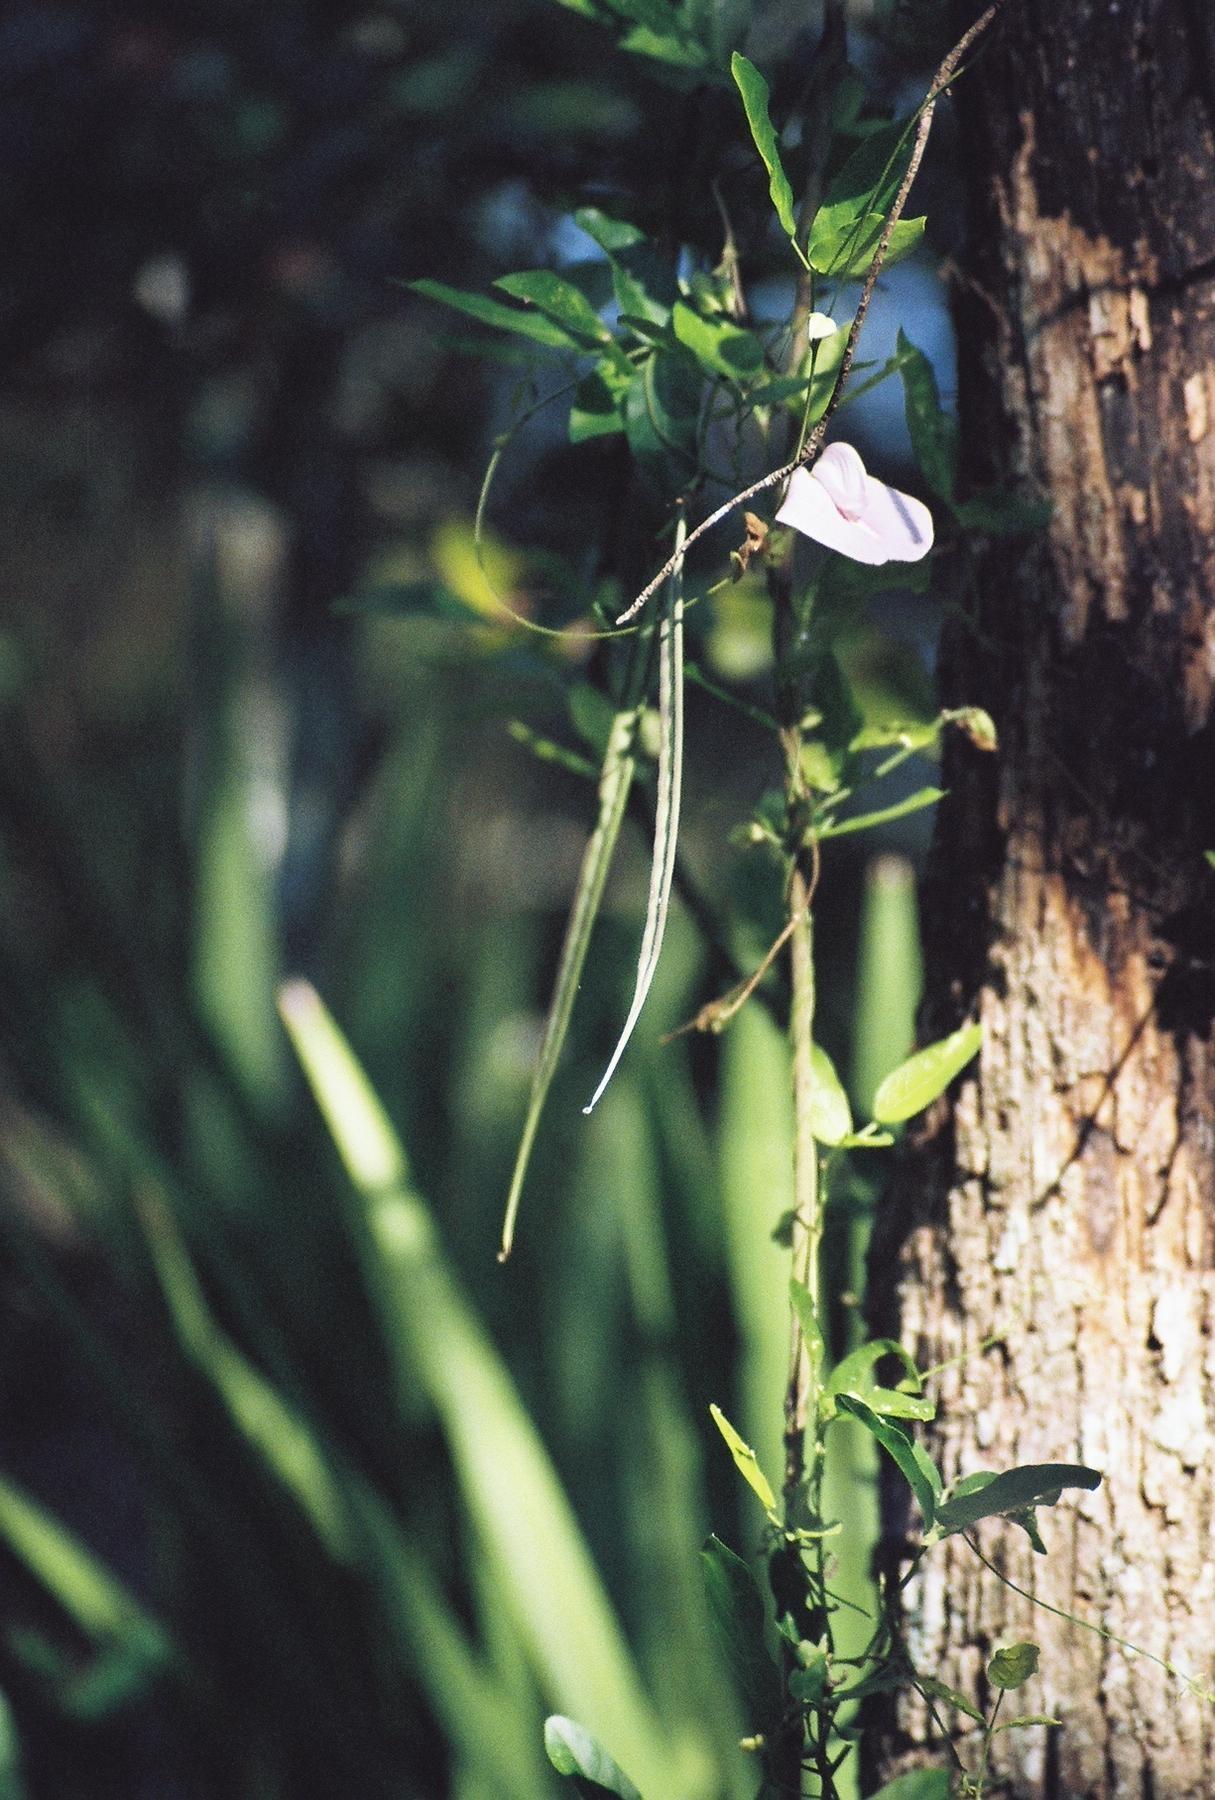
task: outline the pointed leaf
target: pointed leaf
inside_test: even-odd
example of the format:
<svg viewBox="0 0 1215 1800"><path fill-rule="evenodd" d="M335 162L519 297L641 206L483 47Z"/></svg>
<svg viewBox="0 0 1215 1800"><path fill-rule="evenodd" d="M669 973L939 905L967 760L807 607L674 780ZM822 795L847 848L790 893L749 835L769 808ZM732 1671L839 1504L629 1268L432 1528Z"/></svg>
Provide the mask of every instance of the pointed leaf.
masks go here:
<svg viewBox="0 0 1215 1800"><path fill-rule="evenodd" d="M818 828L817 835L820 841L854 833L896 820L936 804L945 797L945 791L935 787L927 787L890 806L847 818L841 822L829 821Z"/></svg>
<svg viewBox="0 0 1215 1800"><path fill-rule="evenodd" d="M677 564L668 587L666 606L659 633L659 702L660 734L654 843L648 904L633 998L621 1034L604 1074L583 1113L590 1114L603 1094L632 1035L652 983L661 950L673 877L680 810L683 745L683 559ZM677 549L682 546L684 526L682 515L678 526Z"/></svg>
<svg viewBox="0 0 1215 1800"><path fill-rule="evenodd" d="M938 1700L960 1711L966 1716L980 1724L984 1723L984 1715L968 1698L936 1677L922 1675L917 1677L915 1685L924 1694L933 1699Z"/></svg>
<svg viewBox="0 0 1215 1800"><path fill-rule="evenodd" d="M935 1519L937 1497L941 1490L941 1477L925 1451L897 1427L887 1424L873 1409L857 1396L842 1394L837 1397L837 1406L857 1419L890 1455L910 1485L927 1525L930 1529Z"/></svg>
<svg viewBox="0 0 1215 1800"><path fill-rule="evenodd" d="M1026 1641L1021 1641L997 1648L989 1660L987 1666L987 1676L994 1686L1006 1691L1013 1691L1024 1685L1038 1669L1040 1658L1040 1649L1036 1644Z"/></svg>
<svg viewBox="0 0 1215 1800"><path fill-rule="evenodd" d="M574 1776L580 1791L585 1794L605 1793L617 1796L619 1800L641 1800L640 1792L607 1753L582 1726L561 1715L554 1715L546 1719L544 1729L545 1750L552 1765L560 1774Z"/></svg>
<svg viewBox="0 0 1215 1800"><path fill-rule="evenodd" d="M537 270L505 275L493 283L511 296L533 306L576 337L602 342L611 339L611 332L581 290L551 271Z"/></svg>
<svg viewBox="0 0 1215 1800"><path fill-rule="evenodd" d="M923 1110L942 1094L954 1078L976 1056L982 1041L982 1025L975 1023L964 1027L918 1052L890 1073L879 1085L873 1107L875 1120L883 1124L898 1124Z"/></svg>
<svg viewBox="0 0 1215 1800"><path fill-rule="evenodd" d="M740 94L753 140L768 172L770 197L782 228L796 249L797 227L792 189L782 165L776 134L769 115L769 87L759 70L742 54L735 51L731 58L731 72Z"/></svg>
<svg viewBox="0 0 1215 1800"><path fill-rule="evenodd" d="M809 1112L811 1128L816 1139L828 1147L838 1146L852 1133L853 1123L848 1098L830 1057L816 1042L811 1051L813 1082Z"/></svg>
<svg viewBox="0 0 1215 1800"><path fill-rule="evenodd" d="M765 1644L765 1608L758 1584L751 1567L715 1536L709 1537L700 1553L710 1611L744 1706L746 1730L750 1733L765 1733L780 1714L782 1703L779 1671Z"/></svg>
<svg viewBox="0 0 1215 1800"><path fill-rule="evenodd" d="M731 1454L737 1468L770 1515L775 1512L775 1496L758 1462L754 1451L745 1441L717 1406L711 1403L709 1411Z"/></svg>
<svg viewBox="0 0 1215 1800"><path fill-rule="evenodd" d="M810 234L807 249L807 260L814 270L837 281L859 279L867 273L885 226L885 217L878 213L866 213L858 222L838 231L832 230L824 220L824 213L821 209ZM890 235L884 265L890 268L917 247L924 234L927 218L920 216L897 221Z"/></svg>
<svg viewBox="0 0 1215 1800"><path fill-rule="evenodd" d="M920 1374L912 1356L898 1341L888 1338L876 1338L866 1341L842 1359L832 1371L827 1384L827 1392L832 1395L844 1392L850 1392L864 1396L876 1384L874 1371L877 1363L885 1357L894 1356L902 1363L908 1377L913 1380L918 1392L920 1385Z"/></svg>
<svg viewBox="0 0 1215 1800"><path fill-rule="evenodd" d="M582 351L586 346L546 316L500 303L487 296L466 292L429 279L421 279L405 284L413 291L447 305L487 325L526 337L546 347Z"/></svg>
<svg viewBox="0 0 1215 1800"><path fill-rule="evenodd" d="M816 1381L826 1361L826 1347L812 1297L805 1284L795 1277L790 1277L789 1289L791 1305L800 1325L813 1376Z"/></svg>
<svg viewBox="0 0 1215 1800"><path fill-rule="evenodd" d="M941 408L934 369L925 354L911 343L900 328L897 339L897 352L900 358L900 373L903 385L906 423L916 461L925 479L933 490L947 501L953 496L958 464L958 428L956 419Z"/></svg>
<svg viewBox="0 0 1215 1800"><path fill-rule="evenodd" d="M937 1509L937 1523L941 1535L962 1531L986 1517L1011 1515L1028 1507L1054 1504L1065 1488L1096 1489L1102 1478L1099 1472L1083 1465L1057 1463L1025 1466L996 1476L981 1486L966 1493L956 1492Z"/></svg>
<svg viewBox="0 0 1215 1800"><path fill-rule="evenodd" d="M740 328L724 316L706 318L683 301L678 301L672 310L671 324L677 339L689 349L707 373L736 381L754 374L763 364L763 346L754 333Z"/></svg>

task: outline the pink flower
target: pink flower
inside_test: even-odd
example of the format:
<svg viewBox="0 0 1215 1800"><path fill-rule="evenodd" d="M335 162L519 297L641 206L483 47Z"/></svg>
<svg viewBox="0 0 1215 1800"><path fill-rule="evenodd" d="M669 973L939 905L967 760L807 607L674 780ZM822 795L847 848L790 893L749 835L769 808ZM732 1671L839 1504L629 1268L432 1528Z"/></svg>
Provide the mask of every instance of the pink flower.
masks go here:
<svg viewBox="0 0 1215 1800"><path fill-rule="evenodd" d="M933 543L933 522L928 508L918 500L891 487L867 473L859 453L847 443L834 442L824 450L812 468L798 467L791 476L785 498L775 518L823 545L860 562L877 565L893 560L916 561L925 555Z"/></svg>

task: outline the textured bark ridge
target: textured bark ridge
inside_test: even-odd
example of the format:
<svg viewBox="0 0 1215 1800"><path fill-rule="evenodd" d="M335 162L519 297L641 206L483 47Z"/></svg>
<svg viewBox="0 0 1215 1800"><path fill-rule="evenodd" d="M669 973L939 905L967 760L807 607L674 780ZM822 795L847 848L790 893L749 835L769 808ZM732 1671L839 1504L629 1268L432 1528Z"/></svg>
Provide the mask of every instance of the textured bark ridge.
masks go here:
<svg viewBox="0 0 1215 1800"><path fill-rule="evenodd" d="M948 1477L1030 1461L1081 1459L1106 1472L1100 1490L1040 1516L1047 1558L1013 1526L981 1526L981 1547L1020 1586L1143 1646L1215 1688L1215 877L1202 854L1215 845L1215 10L1205 0L1013 0L960 100L972 187L973 250L959 286L964 469L978 484L997 477L1054 501L1053 524L1038 539L995 546L943 660L947 700L985 703L1001 728L998 760L955 747L926 902L930 988L925 1026L934 1035L977 1013L986 1028L981 1060L923 1134L874 1251L875 1308L928 1365L965 1355L941 1380L942 1426L932 1446ZM920 1668L984 1700L982 1666L994 1643L1027 1636L1043 1645L1042 1672L1016 1697L1017 1711L1054 1714L1064 1725L1002 1735L994 1764L1007 1794L1196 1800L1215 1794L1215 1712L1158 1667L1028 1605L954 1539L934 1552L910 1597L913 1653ZM923 1742L929 1721L912 1703L889 1726L892 1758Z"/></svg>

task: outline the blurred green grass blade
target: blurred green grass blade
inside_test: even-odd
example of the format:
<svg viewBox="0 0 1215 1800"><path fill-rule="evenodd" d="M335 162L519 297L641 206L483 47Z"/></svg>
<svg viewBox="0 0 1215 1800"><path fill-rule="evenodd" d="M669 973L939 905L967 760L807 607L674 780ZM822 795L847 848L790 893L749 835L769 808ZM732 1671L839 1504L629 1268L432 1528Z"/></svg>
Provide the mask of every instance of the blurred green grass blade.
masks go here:
<svg viewBox="0 0 1215 1800"><path fill-rule="evenodd" d="M0 1538L62 1608L78 1629L96 1645L122 1646L138 1655L145 1665L166 1664L173 1654L168 1633L135 1599L118 1579L70 1532L44 1508L5 1478L0 1476Z"/></svg>
<svg viewBox="0 0 1215 1800"><path fill-rule="evenodd" d="M779 1470L782 1465L782 1409L789 1349L789 1320L784 1300L788 1287L788 1253L773 1241L772 1232L792 1204L792 1113L787 1046L781 1033L755 1004L745 1007L724 1037L722 1052L722 1091L718 1135L727 1258L741 1348L737 1388L739 1420L763 1467Z"/></svg>
<svg viewBox="0 0 1215 1800"><path fill-rule="evenodd" d="M633 746L639 714L635 707L614 715L599 779L597 822L584 852L575 895L562 946L553 993L541 1043L507 1201L500 1255L504 1261L511 1251L521 1194L538 1126L568 1029L573 1005L636 767Z"/></svg>
<svg viewBox="0 0 1215 1800"><path fill-rule="evenodd" d="M214 1322L184 1245L166 1207L145 1197L141 1210L148 1245L182 1351L214 1385L236 1427L296 1501L332 1559L347 1564L354 1559L342 1491L317 1436L263 1375L240 1353Z"/></svg>
<svg viewBox="0 0 1215 1800"><path fill-rule="evenodd" d="M659 696L660 734L654 845L648 904L633 998L621 1034L603 1075L583 1113L592 1112L606 1088L631 1037L652 984L662 945L674 869L680 811L683 750L683 561L677 562L666 593L666 606L659 632ZM687 530L681 513L676 534L676 551L680 550Z"/></svg>
<svg viewBox="0 0 1215 1800"><path fill-rule="evenodd" d="M501 1683L494 1668L470 1644L423 1558L406 1539L386 1504L366 1483L355 1482L351 1499L367 1539L378 1592L405 1642L432 1707L452 1747L474 1777L501 1800L534 1800L552 1789L542 1753L542 1712L538 1705L521 1709L517 1695Z"/></svg>
<svg viewBox="0 0 1215 1800"><path fill-rule="evenodd" d="M0 1800L26 1800L27 1791L21 1773L21 1757L19 1741L11 1707L4 1693L0 1689Z"/></svg>
<svg viewBox="0 0 1215 1800"><path fill-rule="evenodd" d="M622 1078L594 1118L587 1148L588 1168L610 1171L601 1202L617 1214L628 1294L638 1342L627 1360L639 1366L635 1385L623 1398L630 1421L627 1439L631 1476L626 1495L626 1541L632 1546L641 1589L648 1597L643 1625L645 1664L666 1716L680 1720L692 1751L704 1752L708 1738L722 1790L743 1798L754 1790L736 1746L740 1729L723 1665L716 1653L697 1548L704 1535L702 1455L684 1397L675 1355L678 1327L653 1130L636 1081Z"/></svg>
<svg viewBox="0 0 1215 1800"><path fill-rule="evenodd" d="M296 980L283 989L279 1009L349 1174L365 1199L371 1282L383 1311L385 1330L406 1381L421 1379L442 1420L467 1507L502 1576L516 1618L551 1698L587 1720L616 1756L636 1770L650 1792L675 1795L695 1792L644 1694L638 1673L557 1475L504 1366L445 1264L427 1208L407 1188L403 1153L381 1107L323 1004L310 985Z"/></svg>
<svg viewBox="0 0 1215 1800"><path fill-rule="evenodd" d="M914 869L906 857L886 853L871 860L866 867L862 904L856 1005L853 1030L850 1087L860 1117L871 1117L874 1093L882 1079L909 1054L915 1043L915 1015L923 983Z"/></svg>
<svg viewBox="0 0 1215 1800"><path fill-rule="evenodd" d="M249 498L243 504L220 507L211 525L215 536L201 608L204 645L203 741L200 747L193 892L193 975L199 1010L252 1097L276 1096L283 1078L283 1055L273 1027L273 993L279 970L273 858L267 851L264 818L267 793L282 803L281 771L276 765L276 702L263 667L268 595L278 578L285 549L275 515Z"/></svg>

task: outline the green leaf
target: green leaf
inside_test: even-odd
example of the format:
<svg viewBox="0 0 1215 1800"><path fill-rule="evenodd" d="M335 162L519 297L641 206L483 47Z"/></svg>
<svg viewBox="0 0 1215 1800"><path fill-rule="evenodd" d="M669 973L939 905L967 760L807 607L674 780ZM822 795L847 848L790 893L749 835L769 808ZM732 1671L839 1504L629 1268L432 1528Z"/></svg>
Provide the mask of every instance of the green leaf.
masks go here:
<svg viewBox="0 0 1215 1800"><path fill-rule="evenodd" d="M295 982L280 1004L299 1060L365 1208L355 1240L366 1259L368 1285L411 1407L419 1389L429 1398L443 1426L463 1501L486 1548L518 1636L548 1693L574 1713L594 1719L596 1734L659 1795L682 1790L679 1750L664 1737L563 1487L502 1360L445 1262L431 1215L410 1187L400 1146L382 1142L383 1109L319 996L304 982ZM386 1169L398 1178L385 1185Z"/></svg>
<svg viewBox="0 0 1215 1800"><path fill-rule="evenodd" d="M865 273L911 155L911 121L898 121L872 131L831 180L812 224L807 251L812 267L841 279ZM901 222L892 237L888 261L893 261ZM913 222L922 230L923 220Z"/></svg>
<svg viewBox="0 0 1215 1800"><path fill-rule="evenodd" d="M759 70L740 52L735 51L731 58L731 72L740 94L753 140L768 172L770 197L782 228L797 249L797 226L792 188L782 166L776 134L769 115L769 87Z"/></svg>
<svg viewBox="0 0 1215 1800"><path fill-rule="evenodd" d="M765 1607L756 1578L750 1566L715 1536L709 1536L700 1554L710 1612L743 1704L747 1732L765 1734L780 1715L782 1703L780 1674L765 1644Z"/></svg>
<svg viewBox="0 0 1215 1800"><path fill-rule="evenodd" d="M487 296L466 292L429 279L421 279L404 284L413 291L447 305L476 319L481 323L526 337L549 348L583 351L586 345L546 316L500 303Z"/></svg>
<svg viewBox="0 0 1215 1800"><path fill-rule="evenodd" d="M706 318L682 300L676 303L670 316L675 337L688 348L708 375L719 375L735 382L754 374L762 365L764 353L762 345L754 333L740 328L725 316Z"/></svg>
<svg viewBox="0 0 1215 1800"><path fill-rule="evenodd" d="M842 821L829 820L817 829L817 836L821 841L868 829L909 815L936 804L945 797L946 791L935 787L926 787L890 806L847 818ZM894 1122L875 1114L882 1122Z"/></svg>
<svg viewBox="0 0 1215 1800"><path fill-rule="evenodd" d="M963 1531L986 1517L1011 1515L1028 1507L1054 1504L1066 1488L1095 1489L1102 1479L1100 1473L1084 1465L1045 1464L1024 1466L999 1475L966 1493L957 1491L937 1508L937 1524L941 1535Z"/></svg>
<svg viewBox="0 0 1215 1800"><path fill-rule="evenodd" d="M874 1099L874 1117L880 1123L889 1125L903 1122L923 1110L941 1095L956 1076L976 1056L982 1041L982 1025L975 1023L963 1027L919 1051L891 1072L880 1084Z"/></svg>
<svg viewBox="0 0 1215 1800"><path fill-rule="evenodd" d="M1006 1731L1033 1727L1058 1727L1063 1723L1060 1718L1050 1715L1021 1715L1004 1721L993 1728L992 1737Z"/></svg>
<svg viewBox="0 0 1215 1800"><path fill-rule="evenodd" d="M839 1146L852 1133L853 1123L848 1098L830 1056L815 1042L811 1050L813 1081L809 1112L810 1123L815 1139L829 1147Z"/></svg>
<svg viewBox="0 0 1215 1800"><path fill-rule="evenodd" d="M869 1800L949 1800L950 1790L950 1778L947 1770L938 1768L916 1770L897 1777L871 1796Z"/></svg>
<svg viewBox="0 0 1215 1800"><path fill-rule="evenodd" d="M622 1031L603 1075L583 1113L589 1114L601 1098L633 1033L653 981L662 947L674 869L680 811L683 747L683 558L677 562L667 589L665 608L659 631L659 706L660 728L654 839L649 895L633 997ZM686 531L682 514L679 520L676 547L680 548Z"/></svg>
<svg viewBox="0 0 1215 1800"><path fill-rule="evenodd" d="M612 362L605 358L581 381L576 389L569 417L568 430L570 441L576 444L595 438L622 433L625 429L622 402L628 386Z"/></svg>
<svg viewBox="0 0 1215 1800"><path fill-rule="evenodd" d="M952 500L956 481L958 458L958 422L941 408L934 370L924 353L912 344L900 328L896 345L903 387L906 423L916 461L928 485L945 500Z"/></svg>
<svg viewBox="0 0 1215 1800"><path fill-rule="evenodd" d="M669 296L673 290L673 279L639 229L630 223L612 218L595 208L582 208L573 213L574 221L607 255L612 273L613 286L620 314L620 324L634 330L640 327L665 327L670 314Z"/></svg>
<svg viewBox="0 0 1215 1800"><path fill-rule="evenodd" d="M925 1695L955 1708L979 1724L985 1723L984 1715L968 1698L934 1676L917 1676L915 1686Z"/></svg>
<svg viewBox="0 0 1215 1800"><path fill-rule="evenodd" d="M937 1498L941 1491L941 1476L925 1451L896 1426L889 1425L863 1400L852 1394L841 1394L836 1398L839 1409L855 1417L890 1455L911 1487L928 1528L932 1527L936 1514Z"/></svg>
<svg viewBox="0 0 1215 1800"><path fill-rule="evenodd" d="M676 351L654 351L636 370L626 394L624 412L630 450L640 466L666 491L687 477L697 465L697 431L703 381L696 361L681 347Z"/></svg>
<svg viewBox="0 0 1215 1800"><path fill-rule="evenodd" d="M909 1353L893 1339L871 1339L849 1354L833 1370L826 1387L829 1399L845 1392L861 1397L878 1416L926 1421L935 1416L935 1403L919 1394L920 1375ZM915 1383L915 1392L887 1388L876 1383L874 1371L878 1362L890 1355L897 1356L907 1372L907 1379Z"/></svg>
<svg viewBox="0 0 1215 1800"><path fill-rule="evenodd" d="M812 1297L806 1285L795 1277L791 1277L789 1283L790 1303L800 1325L813 1377L816 1381L826 1361L826 1347Z"/></svg>
<svg viewBox="0 0 1215 1800"><path fill-rule="evenodd" d="M610 257L645 243L645 234L630 222L616 219L593 207L583 207L573 213L574 222Z"/></svg>
<svg viewBox="0 0 1215 1800"><path fill-rule="evenodd" d="M574 1002L636 768L634 746L639 710L635 708L612 715L599 780L597 820L584 852L536 1064L507 1199L500 1256L506 1258L511 1250L521 1195L539 1123L569 1027Z"/></svg>
<svg viewBox="0 0 1215 1800"><path fill-rule="evenodd" d="M754 1452L716 1405L711 1404L709 1411L731 1454L737 1468L769 1514L774 1514L776 1505L774 1494L763 1472L760 1468Z"/></svg>
<svg viewBox="0 0 1215 1800"><path fill-rule="evenodd" d="M827 209L821 209L812 228L807 246L807 260L815 271L836 280L850 280L862 278L867 272L885 226L884 215L866 212L860 220L835 230L824 217ZM921 216L897 221L890 235L884 266L889 268L909 254L922 240L927 218Z"/></svg>
<svg viewBox="0 0 1215 1800"><path fill-rule="evenodd" d="M560 1774L575 1776L580 1792L586 1794L605 1793L618 1796L620 1800L641 1800L640 1792L607 1753L582 1726L562 1715L553 1715L545 1720L544 1731L545 1750L552 1765Z"/></svg>
<svg viewBox="0 0 1215 1800"><path fill-rule="evenodd" d="M576 337L586 338L596 343L610 340L611 332L582 292L574 285L548 270L538 270L505 275L494 282L495 286L535 308Z"/></svg>
<svg viewBox="0 0 1215 1800"><path fill-rule="evenodd" d="M994 1686L1006 1691L1013 1691L1024 1685L1038 1669L1040 1658L1040 1649L1036 1644L1026 1641L1021 1641L997 1648L989 1660L987 1666L987 1676Z"/></svg>
<svg viewBox="0 0 1215 1800"><path fill-rule="evenodd" d="M869 133L828 183L822 210L840 209L851 204L854 220L866 212L888 213L910 161L913 145L914 117L880 125ZM836 218L842 222L843 211L835 211Z"/></svg>

